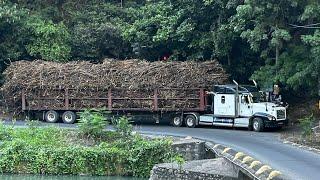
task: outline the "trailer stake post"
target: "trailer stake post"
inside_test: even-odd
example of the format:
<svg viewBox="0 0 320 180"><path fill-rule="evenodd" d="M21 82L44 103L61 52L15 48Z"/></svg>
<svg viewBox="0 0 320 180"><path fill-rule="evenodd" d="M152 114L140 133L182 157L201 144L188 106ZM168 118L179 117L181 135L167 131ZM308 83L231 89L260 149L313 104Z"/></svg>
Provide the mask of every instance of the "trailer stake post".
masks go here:
<svg viewBox="0 0 320 180"><path fill-rule="evenodd" d="M154 89L154 111L157 111L158 109L158 90L156 89Z"/></svg>
<svg viewBox="0 0 320 180"><path fill-rule="evenodd" d="M108 91L108 110L111 111L112 109L112 93L110 88Z"/></svg>

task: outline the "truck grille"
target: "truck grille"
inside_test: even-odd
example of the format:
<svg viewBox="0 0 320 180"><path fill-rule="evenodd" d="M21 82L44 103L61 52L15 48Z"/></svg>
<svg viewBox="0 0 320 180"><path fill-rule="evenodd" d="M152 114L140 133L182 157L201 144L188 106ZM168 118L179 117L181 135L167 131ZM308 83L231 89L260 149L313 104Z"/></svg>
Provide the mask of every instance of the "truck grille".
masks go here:
<svg viewBox="0 0 320 180"><path fill-rule="evenodd" d="M286 118L286 114L285 110L277 110L277 119L285 119Z"/></svg>

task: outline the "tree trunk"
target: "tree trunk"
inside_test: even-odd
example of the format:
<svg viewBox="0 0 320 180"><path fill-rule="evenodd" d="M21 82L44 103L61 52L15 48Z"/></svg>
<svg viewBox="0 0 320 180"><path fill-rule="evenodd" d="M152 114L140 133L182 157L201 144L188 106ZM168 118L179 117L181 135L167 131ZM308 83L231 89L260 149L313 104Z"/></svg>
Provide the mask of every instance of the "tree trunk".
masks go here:
<svg viewBox="0 0 320 180"><path fill-rule="evenodd" d="M318 76L318 98L320 98L320 76ZM318 105L320 106L320 104ZM319 100L320 102L320 99ZM319 107L319 108L320 108L320 107Z"/></svg>
<svg viewBox="0 0 320 180"><path fill-rule="evenodd" d="M231 59L229 53L227 56L228 62L228 66L231 66Z"/></svg>
<svg viewBox="0 0 320 180"><path fill-rule="evenodd" d="M276 75L278 75L278 71L279 67L278 68L279 54L279 45L277 45L276 48L276 55L275 59L276 71Z"/></svg>
<svg viewBox="0 0 320 180"><path fill-rule="evenodd" d="M318 108L320 111L320 76L318 76ZM320 127L320 119L319 121L319 129Z"/></svg>
<svg viewBox="0 0 320 180"><path fill-rule="evenodd" d="M276 52L275 65L278 66L279 54L279 45L277 45L276 48Z"/></svg>
<svg viewBox="0 0 320 180"><path fill-rule="evenodd" d="M63 20L65 15L63 7L63 5L65 2L65 0L58 0L57 6L59 13L61 17L60 16L62 22L62 20Z"/></svg>

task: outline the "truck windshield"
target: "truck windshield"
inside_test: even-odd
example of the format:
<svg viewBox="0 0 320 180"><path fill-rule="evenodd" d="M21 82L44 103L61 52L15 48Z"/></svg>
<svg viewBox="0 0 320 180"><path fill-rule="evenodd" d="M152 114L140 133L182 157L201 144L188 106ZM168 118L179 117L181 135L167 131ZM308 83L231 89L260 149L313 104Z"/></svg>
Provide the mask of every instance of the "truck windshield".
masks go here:
<svg viewBox="0 0 320 180"><path fill-rule="evenodd" d="M261 102L261 98L259 97L251 97L253 103L257 103Z"/></svg>
<svg viewBox="0 0 320 180"><path fill-rule="evenodd" d="M241 103L250 104L254 102L252 98L252 95L248 94L244 94L246 95L243 95L241 99Z"/></svg>

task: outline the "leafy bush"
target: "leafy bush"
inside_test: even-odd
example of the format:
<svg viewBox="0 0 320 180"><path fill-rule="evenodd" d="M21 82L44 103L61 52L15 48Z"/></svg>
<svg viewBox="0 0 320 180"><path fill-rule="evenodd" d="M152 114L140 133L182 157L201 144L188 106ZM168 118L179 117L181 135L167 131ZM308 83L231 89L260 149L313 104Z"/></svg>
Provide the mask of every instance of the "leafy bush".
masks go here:
<svg viewBox="0 0 320 180"><path fill-rule="evenodd" d="M10 140L12 137L12 131L13 131L12 127L8 127L4 126L3 122L1 120L0 125L0 141L6 140Z"/></svg>
<svg viewBox="0 0 320 180"><path fill-rule="evenodd" d="M40 148L36 146L28 145L25 141L19 140L15 140L7 143L2 149L2 157L0 157L0 168L2 172L19 173L49 174L83 174L106 175L125 175L126 171L123 170L119 171L119 169L125 169L120 166L128 164L125 161L124 151L120 149L116 148L87 147L73 146L50 148Z"/></svg>
<svg viewBox="0 0 320 180"><path fill-rule="evenodd" d="M300 127L302 128L302 136L305 137L310 137L312 134L313 130L312 130L315 119L312 113L311 115L306 117L302 119L299 119L300 123Z"/></svg>
<svg viewBox="0 0 320 180"><path fill-rule="evenodd" d="M121 116L123 117L113 119L112 122L113 123L116 130L120 135L125 136L130 136L132 132L133 128L133 127L130 123L128 118L124 116Z"/></svg>
<svg viewBox="0 0 320 180"><path fill-rule="evenodd" d="M36 130L40 125L41 124L40 121L34 120L28 120L27 119L26 124L28 127L29 128L32 130Z"/></svg>
<svg viewBox="0 0 320 180"><path fill-rule="evenodd" d="M101 136L105 127L106 127L107 123L105 116L104 117L105 112L102 110L91 109L91 110L88 109L78 113L80 118L79 117L79 122L78 124L80 132L84 135L89 136Z"/></svg>
<svg viewBox="0 0 320 180"><path fill-rule="evenodd" d="M55 24L52 20L45 20L39 16L33 15L25 20L25 25L28 36L30 42L26 45L26 49L29 54L30 55L37 58L41 58L46 60L59 61L65 61L69 59L71 51L71 48L69 44L70 38L70 34L68 31L68 29L63 22Z"/></svg>
<svg viewBox="0 0 320 180"><path fill-rule="evenodd" d="M12 134L13 139L4 141L0 146L0 172L5 173L21 173L44 174L66 174L81 175L85 174L92 175L121 175L141 177L148 177L153 166L158 163L168 162L176 156L171 150L171 141L164 139L147 140L139 136L135 136L129 139L121 139L111 142L103 142L98 145L90 146L85 146L68 143L68 139L72 139L72 135L76 136L78 134L59 128L37 128L33 129L29 128L17 129L13 129Z"/></svg>
<svg viewBox="0 0 320 180"><path fill-rule="evenodd" d="M76 130L68 130L56 127L45 127L39 128L38 121L27 121L28 128L17 128L5 126L1 123L0 128L0 173L21 173L44 174L103 175L120 175L140 177L148 177L153 166L158 163L170 162L174 159L178 159L171 149L172 140L164 139L155 139L149 140L144 138L139 135L131 136L132 132L132 126L129 122L128 118L124 117L116 119L116 132L111 132L103 131L107 123L104 117L104 111L100 110L86 110L80 113L80 121L79 125L80 131ZM87 143L93 139L95 143ZM87 136L79 136L79 133ZM87 139L88 135L92 139Z"/></svg>
<svg viewBox="0 0 320 180"><path fill-rule="evenodd" d="M36 146L49 147L47 148L54 147L60 147L64 146L67 142L66 137L68 137L68 132L62 130L62 129L55 127L45 127L47 128L31 127L33 128L13 129L11 135L13 140L19 139L20 140L26 142L28 142L29 145Z"/></svg>
<svg viewBox="0 0 320 180"><path fill-rule="evenodd" d="M185 159L180 155L174 157L174 162L176 162L178 164L180 172L182 169L182 167L185 162Z"/></svg>
<svg viewBox="0 0 320 180"><path fill-rule="evenodd" d="M127 144L128 149L126 150L129 152L128 157L130 173L131 174L136 177L147 177L150 175L150 171L155 164L163 162L170 162L170 161L175 155L171 150L171 141L162 139L146 140L139 136L135 136L135 138L130 142L132 143L128 146Z"/></svg>

